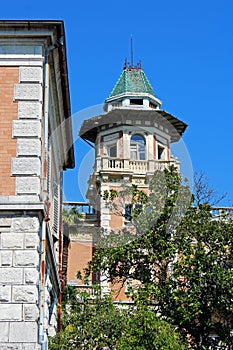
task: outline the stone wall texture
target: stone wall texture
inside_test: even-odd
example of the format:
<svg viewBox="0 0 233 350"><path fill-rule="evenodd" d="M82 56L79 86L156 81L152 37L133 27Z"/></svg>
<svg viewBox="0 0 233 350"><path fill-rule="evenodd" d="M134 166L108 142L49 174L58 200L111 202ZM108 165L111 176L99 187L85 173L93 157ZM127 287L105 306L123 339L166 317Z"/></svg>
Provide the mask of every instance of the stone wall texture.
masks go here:
<svg viewBox="0 0 233 350"><path fill-rule="evenodd" d="M39 217L35 216L24 215L24 217L9 214L6 218L1 213L0 224L0 349L17 349L21 350L26 349L34 349L38 350L41 348L38 344L38 327L39 309L38 305L39 297L39 263L40 233L40 222Z"/></svg>
<svg viewBox="0 0 233 350"><path fill-rule="evenodd" d="M40 184L41 178L41 147L42 131L41 127L42 113L42 77L43 70L42 65L37 67L31 66L4 66L0 65L0 160L1 164L0 171L0 195L2 202L7 196L9 204L28 202L33 195L39 203L41 188ZM27 211L0 211L0 350L41 350L38 334L39 324L39 313L40 300L39 296L40 284L40 254L41 212L30 213L30 205Z"/></svg>

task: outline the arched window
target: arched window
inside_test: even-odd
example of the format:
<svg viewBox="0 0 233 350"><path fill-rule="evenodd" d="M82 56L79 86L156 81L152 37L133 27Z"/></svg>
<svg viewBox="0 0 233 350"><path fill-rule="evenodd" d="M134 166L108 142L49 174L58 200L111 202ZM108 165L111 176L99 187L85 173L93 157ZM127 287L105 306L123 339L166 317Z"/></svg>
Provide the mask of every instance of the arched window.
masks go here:
<svg viewBox="0 0 233 350"><path fill-rule="evenodd" d="M138 134L136 134L131 137L130 146L130 156L131 160L144 160L146 159L145 148L146 143L144 137Z"/></svg>

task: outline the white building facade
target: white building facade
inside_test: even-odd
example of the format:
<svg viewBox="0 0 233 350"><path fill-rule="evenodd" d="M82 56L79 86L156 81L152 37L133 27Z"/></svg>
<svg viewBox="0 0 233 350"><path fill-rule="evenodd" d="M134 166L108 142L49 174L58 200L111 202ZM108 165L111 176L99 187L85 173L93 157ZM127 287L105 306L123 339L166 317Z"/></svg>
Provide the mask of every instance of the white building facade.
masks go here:
<svg viewBox="0 0 233 350"><path fill-rule="evenodd" d="M63 170L74 167L74 160L71 124L70 119L70 105L66 54L64 25L62 21L0 21L0 158L1 162L0 177L0 350L39 350L48 348L48 337L57 331L57 306L60 300L61 290L62 239L61 224L61 210L62 198L61 194Z"/></svg>

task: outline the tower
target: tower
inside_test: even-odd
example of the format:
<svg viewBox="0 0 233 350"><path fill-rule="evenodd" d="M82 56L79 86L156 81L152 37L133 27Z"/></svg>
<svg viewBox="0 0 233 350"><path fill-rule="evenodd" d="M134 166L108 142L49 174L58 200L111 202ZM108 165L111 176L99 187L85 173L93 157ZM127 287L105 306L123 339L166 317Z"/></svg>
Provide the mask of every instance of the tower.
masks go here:
<svg viewBox="0 0 233 350"><path fill-rule="evenodd" d="M118 190L122 187L122 183L135 184L141 190L147 191L150 177L157 170L163 170L172 164L179 169L180 162L171 155L170 145L180 139L186 128L186 124L169 113L161 109L162 103L153 90L140 64L136 66L130 65L126 62L120 76L108 98L105 100L104 109L106 113L84 121L80 131L80 136L85 140L94 144L95 148L95 157L94 172L90 175L87 197L91 205L96 206L98 213L99 227L107 231L112 230L118 230L128 225L128 215L132 209L132 203L123 202L122 215L115 215L106 205L104 198L104 193Z"/></svg>
<svg viewBox="0 0 233 350"><path fill-rule="evenodd" d="M187 125L183 122L172 115L161 109L162 102L156 96L147 78L140 65L131 67L126 63L118 80L108 98L105 100L104 109L106 113L84 121L80 131L80 136L95 145L95 160L94 171L90 178L87 196L91 204L94 204L94 198L106 190L112 190L120 186L122 182L128 182L137 185L142 188L148 187L148 178L157 170L162 170L172 164L179 168L179 161L171 155L170 147L171 143L178 141L186 129ZM100 195L100 227L106 228L125 225L123 216L120 223L115 223L105 208Z"/></svg>

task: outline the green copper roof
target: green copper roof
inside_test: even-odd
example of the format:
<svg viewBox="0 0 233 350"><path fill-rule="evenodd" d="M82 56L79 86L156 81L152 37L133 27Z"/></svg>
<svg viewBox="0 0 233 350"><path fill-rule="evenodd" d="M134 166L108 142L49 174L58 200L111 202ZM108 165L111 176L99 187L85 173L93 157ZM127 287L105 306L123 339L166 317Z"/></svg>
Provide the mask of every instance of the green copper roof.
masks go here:
<svg viewBox="0 0 233 350"><path fill-rule="evenodd" d="M147 93L152 95L155 96L155 94L145 74L142 70L141 68L125 68L121 74L109 97L110 98L118 95L124 93Z"/></svg>

